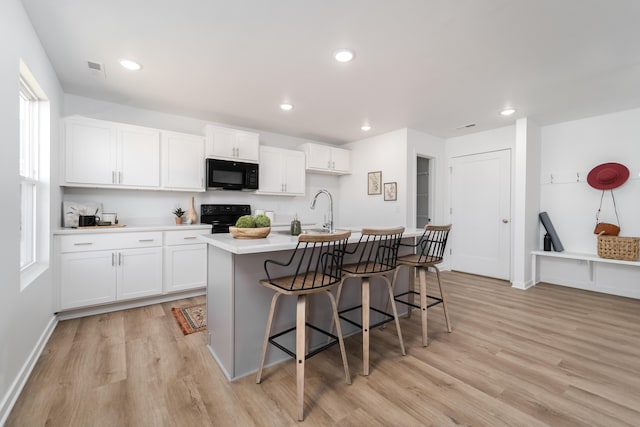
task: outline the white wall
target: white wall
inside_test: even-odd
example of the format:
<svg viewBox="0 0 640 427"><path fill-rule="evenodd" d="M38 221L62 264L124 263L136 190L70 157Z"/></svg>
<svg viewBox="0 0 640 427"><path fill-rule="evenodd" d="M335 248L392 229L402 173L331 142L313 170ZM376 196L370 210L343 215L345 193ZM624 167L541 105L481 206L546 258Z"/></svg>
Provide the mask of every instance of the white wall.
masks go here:
<svg viewBox="0 0 640 427"><path fill-rule="evenodd" d="M352 163L352 175L341 176L339 184L340 190L338 200L338 224L348 226L375 226L380 227L407 226L407 129L401 129L396 131L346 144L345 148L351 149ZM391 182L397 182L397 201L384 201L383 194L377 195L367 195L367 188L368 172L382 171L382 183Z"/></svg>
<svg viewBox="0 0 640 427"><path fill-rule="evenodd" d="M60 204L60 195L56 181L57 169L58 125L62 92L55 74L19 0L3 0L0 4L0 37L3 41L0 59L0 140L2 144L2 155L0 159L0 185L3 207L0 211L0 231L3 243L0 249L0 273L1 277L0 294L0 425L6 416L41 347L55 324L53 313L52 284L52 270L50 267L24 290L20 290L19 256L20 246L19 139L19 115L18 104L19 82L19 61L21 57L50 100L51 124L52 179L49 197L53 204ZM51 212L50 222L56 224L61 220L56 209Z"/></svg>
<svg viewBox="0 0 640 427"><path fill-rule="evenodd" d="M586 176L593 167L606 162L617 162L626 165L631 173L630 179L622 186L614 190L621 226L621 236L640 236L640 126L640 108L621 112L542 127L541 197L540 210L548 212L566 252L597 253L597 238L593 233L596 212L600 202L601 191L591 188L586 182ZM589 277L586 264L582 262L542 259L539 268L540 280L548 282L639 298L640 269L636 267L595 264L593 277ZM601 221L616 223L611 198L606 194ZM554 178L551 184L551 174Z"/></svg>
<svg viewBox="0 0 640 427"><path fill-rule="evenodd" d="M211 204L218 203L250 204L253 209L273 210L276 215L275 224L288 224L296 213L303 223L321 223L328 210L328 203L320 200L315 211L309 208L313 196L318 189L326 188L335 196L339 191L339 177L327 175L306 174L306 193L305 197L259 196L249 192L223 191L208 191L203 193L170 192L126 190L65 188L64 199L80 202L87 201L97 201L102 203L106 212L117 212L122 224L136 225L147 222L171 224L173 220L172 210L179 205L186 210L191 196L195 197L196 210L199 216L199 205L203 203ZM79 115L93 118L200 135L204 135L204 127L208 122L197 119L147 110L71 95L64 95L64 116ZM309 140L253 129L243 128L260 133L260 144L285 148L294 149Z"/></svg>

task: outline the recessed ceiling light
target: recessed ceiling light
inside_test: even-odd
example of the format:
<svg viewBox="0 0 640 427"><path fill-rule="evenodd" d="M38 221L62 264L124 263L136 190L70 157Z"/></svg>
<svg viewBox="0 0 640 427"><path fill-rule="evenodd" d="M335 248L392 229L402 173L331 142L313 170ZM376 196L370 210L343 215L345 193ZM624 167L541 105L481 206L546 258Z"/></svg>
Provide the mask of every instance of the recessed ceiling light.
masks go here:
<svg viewBox="0 0 640 427"><path fill-rule="evenodd" d="M289 111L293 109L293 105L289 103L282 103L281 105L280 103L280 108L285 111Z"/></svg>
<svg viewBox="0 0 640 427"><path fill-rule="evenodd" d="M345 63L351 61L355 56L355 54L353 50L349 49L339 49L334 52L334 57L336 61Z"/></svg>
<svg viewBox="0 0 640 427"><path fill-rule="evenodd" d="M126 59L120 59L119 61L121 65L122 66L127 69L132 71L136 71L142 69L141 65L134 61Z"/></svg>
<svg viewBox="0 0 640 427"><path fill-rule="evenodd" d="M367 131L371 130L371 126L369 124L365 124L361 126L361 130L363 131Z"/></svg>
<svg viewBox="0 0 640 427"><path fill-rule="evenodd" d="M515 109L506 109L502 111L501 110L501 115L505 116L509 116L515 113Z"/></svg>

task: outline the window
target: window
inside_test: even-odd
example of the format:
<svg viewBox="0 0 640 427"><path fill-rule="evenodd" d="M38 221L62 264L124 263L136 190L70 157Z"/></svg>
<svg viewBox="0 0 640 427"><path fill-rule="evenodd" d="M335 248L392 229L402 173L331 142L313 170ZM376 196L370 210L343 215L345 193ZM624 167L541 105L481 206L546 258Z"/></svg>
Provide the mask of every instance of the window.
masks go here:
<svg viewBox="0 0 640 427"><path fill-rule="evenodd" d="M19 161L21 209L20 226L20 254L21 288L23 289L37 277L48 265L48 216L49 210L48 206L49 198L46 191L49 183L49 168L48 164L49 144L49 104L42 90L22 61L20 67L19 106L20 154Z"/></svg>

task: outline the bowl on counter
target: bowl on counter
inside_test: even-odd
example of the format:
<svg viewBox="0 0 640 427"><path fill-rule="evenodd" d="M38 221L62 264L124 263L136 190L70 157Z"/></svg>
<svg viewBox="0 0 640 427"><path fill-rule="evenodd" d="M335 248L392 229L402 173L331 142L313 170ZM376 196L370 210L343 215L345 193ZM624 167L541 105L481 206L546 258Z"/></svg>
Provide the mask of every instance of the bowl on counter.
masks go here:
<svg viewBox="0 0 640 427"><path fill-rule="evenodd" d="M229 227L229 232L233 238L248 239L266 238L269 234L271 230L271 227L249 228L240 228L231 226L233 227Z"/></svg>

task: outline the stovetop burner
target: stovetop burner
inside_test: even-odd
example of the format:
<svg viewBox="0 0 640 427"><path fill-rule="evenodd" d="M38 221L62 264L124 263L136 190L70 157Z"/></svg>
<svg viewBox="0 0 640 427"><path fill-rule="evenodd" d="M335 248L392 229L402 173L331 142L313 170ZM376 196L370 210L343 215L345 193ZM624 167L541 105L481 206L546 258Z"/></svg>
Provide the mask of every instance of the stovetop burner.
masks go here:
<svg viewBox="0 0 640 427"><path fill-rule="evenodd" d="M229 226L234 226L239 217L252 214L250 205L222 204L201 204L201 210L200 221L204 224L212 224L212 233L229 233Z"/></svg>

